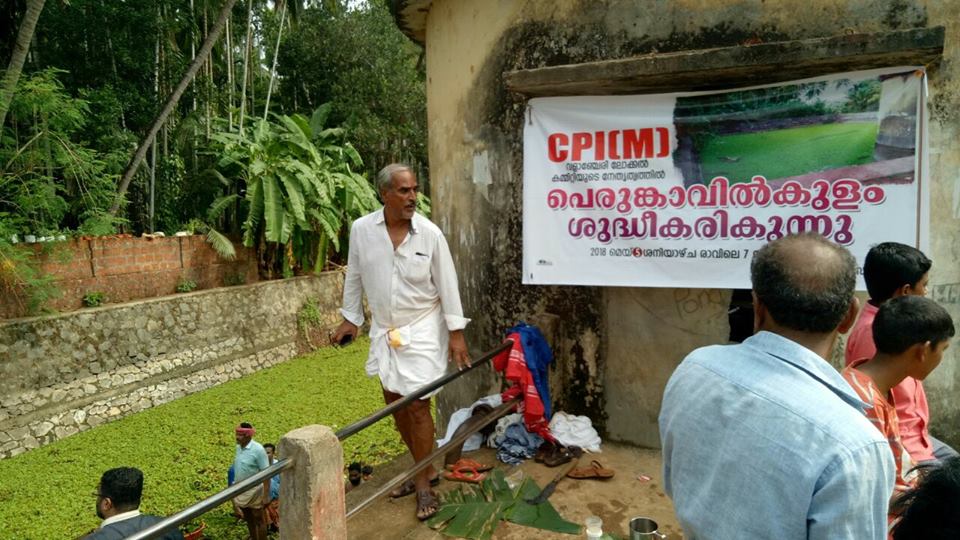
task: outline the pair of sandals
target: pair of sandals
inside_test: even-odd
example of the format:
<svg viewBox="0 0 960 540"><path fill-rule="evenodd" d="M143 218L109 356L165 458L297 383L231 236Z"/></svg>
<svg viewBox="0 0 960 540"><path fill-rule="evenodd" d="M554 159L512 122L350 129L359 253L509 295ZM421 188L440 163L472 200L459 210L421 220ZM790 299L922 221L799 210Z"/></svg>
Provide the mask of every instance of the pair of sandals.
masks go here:
<svg viewBox="0 0 960 540"><path fill-rule="evenodd" d="M494 468L493 466L484 464L468 458L461 458L454 463L445 465L444 479L455 481L478 484L482 482L487 476L486 472Z"/></svg>
<svg viewBox="0 0 960 540"><path fill-rule="evenodd" d="M390 498L401 498L416 493L416 516L421 521L428 519L434 515L439 511L439 500L431 488L438 485L440 480L439 476L430 479L430 488L417 491L415 483L412 479L408 480L389 493Z"/></svg>
<svg viewBox="0 0 960 540"><path fill-rule="evenodd" d="M439 500L434 492L430 488L418 491L412 479L405 482L389 494L391 498L399 498L416 493L417 508L416 512L417 518L421 521L428 519L437 513L439 509ZM472 483L481 483L486 477L486 471L492 470L493 466L484 464L467 458L461 458L456 463L445 465L444 479ZM435 486L439 484L439 476L430 479L430 485Z"/></svg>
<svg viewBox="0 0 960 540"><path fill-rule="evenodd" d="M583 454L583 450L575 446L566 446L555 444L549 441L545 441L538 449L534 456L534 460L549 467L555 467L567 463L573 459L578 458Z"/></svg>

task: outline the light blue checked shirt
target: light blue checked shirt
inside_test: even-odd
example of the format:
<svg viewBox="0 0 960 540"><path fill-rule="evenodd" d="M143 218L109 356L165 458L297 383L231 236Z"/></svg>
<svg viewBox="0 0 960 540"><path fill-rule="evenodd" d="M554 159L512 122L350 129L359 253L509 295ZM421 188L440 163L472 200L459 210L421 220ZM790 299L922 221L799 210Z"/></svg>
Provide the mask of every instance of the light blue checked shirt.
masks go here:
<svg viewBox="0 0 960 540"><path fill-rule="evenodd" d="M679 366L666 386L659 422L663 453L665 491L672 499L686 539L865 540L886 538L888 502L894 486L894 462L888 443L863 415L864 404L832 366L808 349L775 333L761 332L738 345L712 346L694 350Z"/></svg>

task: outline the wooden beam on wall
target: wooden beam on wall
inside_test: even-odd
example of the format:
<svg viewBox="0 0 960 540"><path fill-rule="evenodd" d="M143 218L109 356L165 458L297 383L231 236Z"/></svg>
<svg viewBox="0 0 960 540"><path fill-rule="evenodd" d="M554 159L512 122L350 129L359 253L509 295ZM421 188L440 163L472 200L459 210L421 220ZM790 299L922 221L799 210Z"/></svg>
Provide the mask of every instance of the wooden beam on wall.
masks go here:
<svg viewBox="0 0 960 540"><path fill-rule="evenodd" d="M504 73L505 84L509 90L531 97L545 96L634 94L705 90L773 83L839 72L903 65L929 65L939 61L943 51L945 31L943 26L898 31L853 34L800 40L651 54L630 58L511 71Z"/></svg>

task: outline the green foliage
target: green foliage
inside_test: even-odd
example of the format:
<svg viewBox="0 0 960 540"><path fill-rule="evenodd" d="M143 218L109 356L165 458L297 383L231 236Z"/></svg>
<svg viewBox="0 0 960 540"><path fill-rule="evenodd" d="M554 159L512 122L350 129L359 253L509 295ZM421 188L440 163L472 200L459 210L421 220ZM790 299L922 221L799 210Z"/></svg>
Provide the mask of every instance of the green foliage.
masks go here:
<svg viewBox="0 0 960 540"><path fill-rule="evenodd" d="M517 490L509 488L502 470L495 468L479 486L462 486L445 494L439 511L427 521L429 526L449 536L479 540L486 540L492 537L497 525L503 519L517 524L550 531L569 534L578 534L582 531L579 525L563 519L548 501L533 506L525 501L534 498L540 493L540 489L532 479L526 477Z"/></svg>
<svg viewBox="0 0 960 540"><path fill-rule="evenodd" d="M430 198L425 195L421 192L417 192L417 211L423 215L428 218L432 215L432 204Z"/></svg>
<svg viewBox="0 0 960 540"><path fill-rule="evenodd" d="M882 86L879 80L875 79L863 80L851 85L847 92L848 100L842 104L842 111L851 113L877 111L879 106Z"/></svg>
<svg viewBox="0 0 960 540"><path fill-rule="evenodd" d="M320 345L313 342L310 334L323 326L323 317L320 308L316 299L312 298L308 298L298 312L297 316L298 328L303 338L312 349L315 349Z"/></svg>
<svg viewBox="0 0 960 540"><path fill-rule="evenodd" d="M21 308L28 314L36 314L44 310L47 302L59 296L60 292L54 283L53 277L41 272L39 262L33 251L11 244L9 240L14 234L4 220L0 212L0 293L20 304Z"/></svg>
<svg viewBox="0 0 960 540"><path fill-rule="evenodd" d="M361 338L356 346L341 349L327 348L256 373L98 427L15 457L0 461L0 521L5 539L20 540L28 539L77 538L99 525L91 494L104 470L121 465L137 466L145 472L142 512L168 516L226 487L226 473L232 461L235 447L233 427L245 420L257 427L257 441L276 443L285 432L310 424L322 424L338 429L384 406L378 381L362 374L370 341ZM376 466L404 453L404 448L390 421L382 421L344 441L344 462L361 461ZM246 538L246 525L232 518L230 504L223 504L202 517L207 524L206 539Z"/></svg>
<svg viewBox="0 0 960 540"><path fill-rule="evenodd" d="M9 129L0 130L0 219L10 228L23 233L49 234L60 230L74 228L83 232L113 232L120 221L109 216L105 211L112 200L119 171L115 154L116 148L104 152L95 150L82 140L83 127L90 110L86 100L71 97L57 78L64 72L54 69L48 69L23 78L11 106Z"/></svg>
<svg viewBox="0 0 960 540"><path fill-rule="evenodd" d="M330 140L343 150L350 177L373 172L392 160L410 163L419 173L421 184L426 191L426 107L422 51L399 32L385 1L257 2L238 2L231 15L229 29L180 100L133 181L117 219L106 212L116 190L116 182L140 138L191 61L193 54L211 27L220 3L200 0L75 1L46 3L6 126L0 126L0 217L14 232L44 235L66 229L89 235L160 230L173 234L181 224L196 218L204 224L197 228L223 257L234 256L225 238L241 234L250 207L237 201L256 195L264 205L254 235L267 275L290 275L324 266L327 257L342 251L345 233L337 234L332 208L340 211L339 221L349 223L355 207L377 206L351 200L359 191L326 206L312 207L307 192L301 205L282 175L256 184L236 174L220 175L223 142L210 139L214 133L236 133L243 110L244 140L255 140L272 74L268 66L280 29L279 9L286 9L277 76L272 87L271 111L286 115L270 118L268 140L292 134L282 118L307 117L324 103L329 104L308 123L318 148ZM0 41L0 57L10 57L13 35ZM290 242L266 243L267 225L271 236L290 237ZM16 20L22 7L15 1L10 16ZM429 213L429 201L423 200L420 212ZM277 200L284 200L284 212L278 212ZM304 222L314 228L304 235ZM348 138L356 149L340 143ZM341 125L343 131L322 128Z"/></svg>
<svg viewBox="0 0 960 540"><path fill-rule="evenodd" d="M330 107L326 105L317 109L310 120L300 114L275 116L273 121L257 121L241 133L221 131L212 136L219 144L219 168L223 177L241 179L245 184L243 231L243 245L257 248L266 263L260 271L268 277L304 268L323 269L329 248L339 253L342 239L351 221L377 207L375 192L367 180L355 171L363 166L360 157L349 142L343 142L343 130L336 128L325 128L324 124ZM211 208L211 215L227 205L219 200Z"/></svg>
<svg viewBox="0 0 960 540"><path fill-rule="evenodd" d="M89 307L97 307L102 305L106 300L106 296L104 292L100 291L92 291L85 294L82 299L84 306Z"/></svg>
<svg viewBox="0 0 960 540"><path fill-rule="evenodd" d="M196 281L184 278L181 278L178 282L176 286L176 291L179 293L186 293L191 292L197 288L197 284Z"/></svg>
<svg viewBox="0 0 960 540"><path fill-rule="evenodd" d="M298 312L297 318L298 322L298 326L304 333L309 329L319 327L322 323L322 315L317 300L313 298L308 298Z"/></svg>
<svg viewBox="0 0 960 540"><path fill-rule="evenodd" d="M381 0L372 0L360 9L340 10L317 6L306 9L301 15L295 31L285 34L280 51L281 99L287 110L318 107L322 103L331 103L330 123L343 126L366 164L369 175L390 162L406 162L422 172L427 163L425 73L421 59L422 50L399 31L386 3ZM426 191L428 180L423 173L420 179Z"/></svg>
<svg viewBox="0 0 960 540"><path fill-rule="evenodd" d="M245 284L246 279L243 273L238 271L226 274L223 279L225 286L236 286Z"/></svg>

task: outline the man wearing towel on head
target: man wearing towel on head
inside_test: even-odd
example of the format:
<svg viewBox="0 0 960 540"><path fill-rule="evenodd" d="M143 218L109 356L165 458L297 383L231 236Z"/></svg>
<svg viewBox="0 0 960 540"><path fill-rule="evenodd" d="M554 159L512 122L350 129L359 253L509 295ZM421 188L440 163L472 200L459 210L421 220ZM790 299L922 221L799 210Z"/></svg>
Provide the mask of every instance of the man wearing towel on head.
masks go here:
<svg viewBox="0 0 960 540"><path fill-rule="evenodd" d="M269 463L266 451L261 444L253 440L256 431L251 424L243 422L235 430L235 436L237 444L233 466L235 475L235 482L239 482L268 467ZM241 510L252 540L267 540L267 526L264 514L264 507L269 503L270 482L268 478L260 485L255 486L235 497L234 501Z"/></svg>
<svg viewBox="0 0 960 540"><path fill-rule="evenodd" d="M387 404L416 391L444 374L451 358L461 369L470 365L463 329L469 321L463 315L456 274L448 246L439 228L426 218L416 213L418 185L416 176L408 165L392 164L381 170L377 177L377 187L385 207L355 221L352 226L341 313L344 319L332 337L333 344L341 343L346 337L355 338L364 320L362 294L366 294L371 315L370 352L366 367L367 375L379 377ZM431 394L394 413L395 425L416 462L425 458L433 449L434 425L430 410ZM394 497L417 493L417 518L424 520L436 513L439 502L430 487L438 473L430 466L390 494Z"/></svg>

